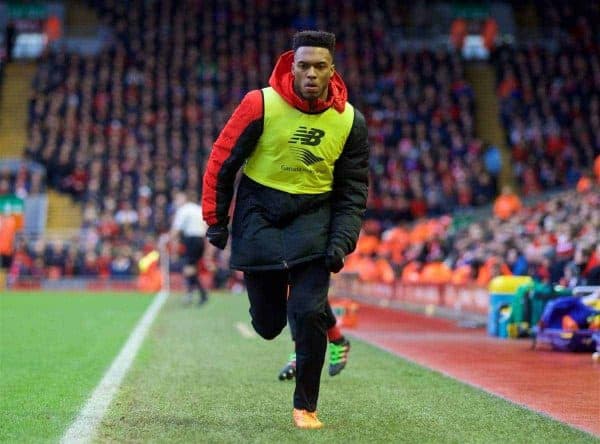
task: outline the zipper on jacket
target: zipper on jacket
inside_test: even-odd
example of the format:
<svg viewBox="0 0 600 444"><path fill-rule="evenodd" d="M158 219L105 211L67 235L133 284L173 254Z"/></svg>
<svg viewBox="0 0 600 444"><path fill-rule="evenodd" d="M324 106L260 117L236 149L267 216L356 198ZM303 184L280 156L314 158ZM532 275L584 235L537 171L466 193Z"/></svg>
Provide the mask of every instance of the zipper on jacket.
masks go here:
<svg viewBox="0 0 600 444"><path fill-rule="evenodd" d="M289 268L288 264L286 260L283 260L283 264L285 269L289 269Z"/></svg>

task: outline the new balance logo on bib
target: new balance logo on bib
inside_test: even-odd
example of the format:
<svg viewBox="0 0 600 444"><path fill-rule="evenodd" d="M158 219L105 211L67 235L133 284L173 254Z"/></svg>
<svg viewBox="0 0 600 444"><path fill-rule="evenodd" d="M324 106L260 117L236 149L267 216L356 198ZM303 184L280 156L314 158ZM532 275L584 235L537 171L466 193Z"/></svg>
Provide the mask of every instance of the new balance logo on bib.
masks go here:
<svg viewBox="0 0 600 444"><path fill-rule="evenodd" d="M289 143L299 143L304 145L315 146L319 145L323 136L326 135L324 131L316 128L312 128L308 129L304 126L300 126L289 141Z"/></svg>

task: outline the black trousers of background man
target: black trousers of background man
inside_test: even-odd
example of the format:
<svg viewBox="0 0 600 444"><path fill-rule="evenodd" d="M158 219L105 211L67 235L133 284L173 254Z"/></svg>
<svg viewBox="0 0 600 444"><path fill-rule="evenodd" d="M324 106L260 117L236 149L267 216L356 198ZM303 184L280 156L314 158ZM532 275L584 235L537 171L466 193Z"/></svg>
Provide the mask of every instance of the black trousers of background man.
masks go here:
<svg viewBox="0 0 600 444"><path fill-rule="evenodd" d="M206 302L208 298L207 292L198 276L198 262L203 258L205 247L205 242L204 237L196 236L184 236L182 238L182 242L184 246L183 260L185 265L193 266L195 271L193 275L187 277L186 275L187 291L192 293L197 287L200 293L200 302Z"/></svg>
<svg viewBox="0 0 600 444"><path fill-rule="evenodd" d="M327 298L330 276L323 259L319 259L294 266L288 270L249 272L244 273L250 305L250 313L254 329L265 339L273 339L281 332L289 319L292 336L295 342L296 360L296 383L293 402L295 408L315 412L319 393L321 372L324 362L327 344L326 330L335 324L335 318L328 307Z"/></svg>

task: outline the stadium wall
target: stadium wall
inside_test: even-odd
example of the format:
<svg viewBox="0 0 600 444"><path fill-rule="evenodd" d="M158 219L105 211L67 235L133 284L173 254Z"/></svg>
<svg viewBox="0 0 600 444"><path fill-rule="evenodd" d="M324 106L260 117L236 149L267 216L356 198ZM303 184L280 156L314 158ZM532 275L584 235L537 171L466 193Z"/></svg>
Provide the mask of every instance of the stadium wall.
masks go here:
<svg viewBox="0 0 600 444"><path fill-rule="evenodd" d="M432 284L408 284L397 281L390 284L360 281L355 274L343 273L332 278L331 297L336 298L346 298L365 303L394 308L423 312L430 315L437 315L476 322L485 322L489 306L489 294L488 289L474 285Z"/></svg>

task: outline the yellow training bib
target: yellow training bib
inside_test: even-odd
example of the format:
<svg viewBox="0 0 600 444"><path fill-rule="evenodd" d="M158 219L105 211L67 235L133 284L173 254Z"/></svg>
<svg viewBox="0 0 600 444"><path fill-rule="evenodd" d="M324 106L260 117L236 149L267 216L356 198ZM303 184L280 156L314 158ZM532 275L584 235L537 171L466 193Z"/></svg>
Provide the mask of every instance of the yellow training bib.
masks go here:
<svg viewBox="0 0 600 444"><path fill-rule="evenodd" d="M269 87L263 89L264 105L264 128L256 147L244 166L244 173L253 180L263 185L293 194L318 194L332 190L332 186L334 165L341 153L352 126L354 115L354 108L347 102L344 112L338 113L333 107L317 114L304 113L288 104L279 94Z"/></svg>

